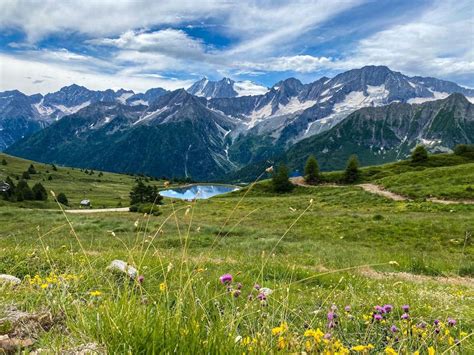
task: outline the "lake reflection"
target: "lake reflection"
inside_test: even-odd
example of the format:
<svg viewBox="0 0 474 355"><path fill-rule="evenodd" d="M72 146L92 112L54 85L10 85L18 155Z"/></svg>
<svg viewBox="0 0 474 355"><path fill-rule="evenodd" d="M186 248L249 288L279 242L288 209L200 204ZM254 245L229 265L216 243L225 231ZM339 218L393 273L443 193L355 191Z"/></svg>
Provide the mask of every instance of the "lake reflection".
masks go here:
<svg viewBox="0 0 474 355"><path fill-rule="evenodd" d="M223 194L238 190L238 188L234 186L218 185L191 185L189 186L180 188L176 188L160 191L160 195L165 197L172 198L182 199L186 200L201 199L207 199L214 196Z"/></svg>

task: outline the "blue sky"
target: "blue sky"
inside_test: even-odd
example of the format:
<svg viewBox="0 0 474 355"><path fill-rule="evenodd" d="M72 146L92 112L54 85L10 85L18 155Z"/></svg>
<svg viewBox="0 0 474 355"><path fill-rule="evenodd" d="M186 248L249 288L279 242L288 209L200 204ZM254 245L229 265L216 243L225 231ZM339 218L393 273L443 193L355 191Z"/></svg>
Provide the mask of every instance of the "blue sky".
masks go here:
<svg viewBox="0 0 474 355"><path fill-rule="evenodd" d="M63 1L39 1L5 0L0 3L0 90L18 89L26 93L47 93L76 82L92 89L124 88L142 91L152 87L176 88L186 87L203 76L216 79L226 76L238 80L249 80L268 87L282 79L292 76L308 83L322 76L333 76L339 72L372 64L386 66L409 75L431 76L454 81L466 86L474 87L474 6L471 0L445 1L350 0L316 1L169 1Z"/></svg>

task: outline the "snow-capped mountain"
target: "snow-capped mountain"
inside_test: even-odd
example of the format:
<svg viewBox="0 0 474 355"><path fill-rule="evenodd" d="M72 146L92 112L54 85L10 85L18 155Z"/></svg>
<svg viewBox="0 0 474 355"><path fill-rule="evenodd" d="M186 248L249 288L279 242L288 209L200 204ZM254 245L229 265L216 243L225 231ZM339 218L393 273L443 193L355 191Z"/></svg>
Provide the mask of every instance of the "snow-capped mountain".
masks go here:
<svg viewBox="0 0 474 355"><path fill-rule="evenodd" d="M90 167L117 171L144 172L155 175L180 176L192 176L202 179L218 176L252 163L280 155L299 142L329 132L336 132L331 129L344 122L348 116L362 108L383 108L393 104L394 110L428 104L432 101L446 99L451 93L458 93L474 102L474 90L462 87L454 83L431 78L410 77L381 66L369 66L341 73L333 78L324 77L306 85L294 77L283 80L259 95L220 97L213 96L235 95L236 82L226 78L212 84L206 79L195 84L193 90L180 89L170 92L159 88L136 94L131 91L119 90L94 91L75 85L64 88L53 94L28 96L16 91L0 93L0 150L33 133L30 139L26 138L15 144L7 151L29 158L73 165L79 162ZM451 149L455 143L469 143L474 141L473 132L468 126L463 137L453 134L454 140L449 140L445 134L436 145ZM379 124L375 119L370 124Z"/></svg>
<svg viewBox="0 0 474 355"><path fill-rule="evenodd" d="M206 78L203 78L195 83L187 89L188 92L196 96L205 97L209 99L212 98L229 98L245 96L252 96L265 94L268 90L268 88L261 86L250 81L241 81L237 82L228 78L224 78L219 81L211 81Z"/></svg>

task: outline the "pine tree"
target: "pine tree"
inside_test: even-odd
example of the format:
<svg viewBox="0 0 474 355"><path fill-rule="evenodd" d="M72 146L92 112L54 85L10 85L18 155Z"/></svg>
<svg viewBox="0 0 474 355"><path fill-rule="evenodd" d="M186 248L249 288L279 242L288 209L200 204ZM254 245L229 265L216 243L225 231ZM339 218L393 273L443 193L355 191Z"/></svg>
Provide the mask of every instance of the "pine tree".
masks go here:
<svg viewBox="0 0 474 355"><path fill-rule="evenodd" d="M30 165L27 171L28 171L29 174L36 174L37 172L33 164L30 164Z"/></svg>
<svg viewBox="0 0 474 355"><path fill-rule="evenodd" d="M428 160L428 152L424 146L422 145L418 145L413 151L411 157L412 164L413 163L417 163L424 162Z"/></svg>
<svg viewBox="0 0 474 355"><path fill-rule="evenodd" d="M1 164L5 166L6 165L9 163L5 160L7 159L2 159L2 160Z"/></svg>
<svg viewBox="0 0 474 355"><path fill-rule="evenodd" d="M306 182L310 184L314 184L318 182L319 180L319 166L316 159L313 155L310 155L307 160L304 171L304 177Z"/></svg>
<svg viewBox="0 0 474 355"><path fill-rule="evenodd" d="M9 189L6 191L2 193L4 199L10 201L14 201L16 196L15 195L16 188L14 183L12 179L8 176L5 181L9 186Z"/></svg>
<svg viewBox="0 0 474 355"><path fill-rule="evenodd" d="M30 177L30 173L28 171L24 171L22 174L22 179L24 180L28 180L32 177Z"/></svg>
<svg viewBox="0 0 474 355"><path fill-rule="evenodd" d="M358 159L356 155L352 155L349 159L347 163L344 175L344 181L347 183L353 183L357 181L359 179L360 175L359 167L359 163Z"/></svg>
<svg viewBox="0 0 474 355"><path fill-rule="evenodd" d="M34 200L34 196L33 192L26 181L27 180L21 180L19 181L17 186L16 187L16 195L17 201L30 200Z"/></svg>
<svg viewBox="0 0 474 355"><path fill-rule="evenodd" d="M48 196L47 193L46 189L44 187L41 183L37 183L33 186L32 191L34 195L34 199L40 201L46 201Z"/></svg>
<svg viewBox="0 0 474 355"><path fill-rule="evenodd" d="M136 185L132 189L130 193L130 204L133 205L143 203L154 203L159 204L163 198L158 192L157 186L145 185L141 179L138 179Z"/></svg>
<svg viewBox="0 0 474 355"><path fill-rule="evenodd" d="M278 193L283 193L291 191L294 187L294 185L290 182L289 177L289 172L288 168L284 165L281 165L275 173L273 174L272 181L273 190Z"/></svg>
<svg viewBox="0 0 474 355"><path fill-rule="evenodd" d="M68 206L69 204L68 200L65 194L63 193L59 193L57 197L57 201L63 205Z"/></svg>

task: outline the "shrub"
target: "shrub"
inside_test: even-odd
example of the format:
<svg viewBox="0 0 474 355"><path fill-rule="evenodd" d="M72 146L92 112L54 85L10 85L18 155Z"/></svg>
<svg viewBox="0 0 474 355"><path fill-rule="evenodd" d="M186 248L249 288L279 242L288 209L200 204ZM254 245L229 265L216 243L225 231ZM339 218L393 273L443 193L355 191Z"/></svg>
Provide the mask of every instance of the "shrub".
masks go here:
<svg viewBox="0 0 474 355"><path fill-rule="evenodd" d="M63 193L59 193L57 197L57 201L63 205L68 206L69 206L69 203L67 198L65 194Z"/></svg>
<svg viewBox="0 0 474 355"><path fill-rule="evenodd" d="M31 178L29 173L28 171L24 171L22 174L22 179L27 180Z"/></svg>
<svg viewBox="0 0 474 355"><path fill-rule="evenodd" d="M49 182L50 181L54 179L53 178L50 174L48 177Z"/></svg>
<svg viewBox="0 0 474 355"><path fill-rule="evenodd" d="M48 196L47 193L46 189L44 187L41 183L37 183L33 186L32 190L34 197L35 200L42 201L46 201Z"/></svg>
<svg viewBox="0 0 474 355"><path fill-rule="evenodd" d="M461 156L465 156L474 159L474 144L459 144L455 146L454 150L454 154Z"/></svg>
<svg viewBox="0 0 474 355"><path fill-rule="evenodd" d="M56 166L54 165L56 164L52 164L52 167L53 171L57 171L58 170Z"/></svg>
<svg viewBox="0 0 474 355"><path fill-rule="evenodd" d="M273 191L279 193L283 193L290 192L294 187L294 185L290 182L289 177L289 172L288 168L284 165L281 165L273 175L272 180Z"/></svg>
<svg viewBox="0 0 474 355"><path fill-rule="evenodd" d="M305 167L304 172L305 176L304 177L306 182L312 184L316 183L320 180L319 171L319 166L316 159L313 155L312 155L308 157Z"/></svg>
<svg viewBox="0 0 474 355"><path fill-rule="evenodd" d="M356 155L352 155L348 160L344 174L344 182L349 183L353 183L357 181L360 177L359 163L358 159Z"/></svg>
<svg viewBox="0 0 474 355"><path fill-rule="evenodd" d="M161 214L161 211L160 211L158 206L152 203L142 203L138 204L135 204L130 206L129 211L132 212L138 212L144 214L149 214L157 216Z"/></svg>
<svg viewBox="0 0 474 355"><path fill-rule="evenodd" d="M5 160L7 159L2 159L2 160L1 164L5 166L6 165L9 163Z"/></svg>
<svg viewBox="0 0 474 355"><path fill-rule="evenodd" d="M413 151L411 157L412 164L413 163L419 163L424 162L428 160L428 152L424 146L422 145L418 145Z"/></svg>

